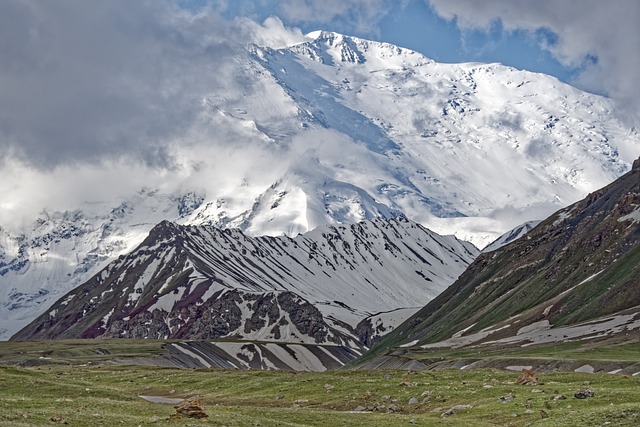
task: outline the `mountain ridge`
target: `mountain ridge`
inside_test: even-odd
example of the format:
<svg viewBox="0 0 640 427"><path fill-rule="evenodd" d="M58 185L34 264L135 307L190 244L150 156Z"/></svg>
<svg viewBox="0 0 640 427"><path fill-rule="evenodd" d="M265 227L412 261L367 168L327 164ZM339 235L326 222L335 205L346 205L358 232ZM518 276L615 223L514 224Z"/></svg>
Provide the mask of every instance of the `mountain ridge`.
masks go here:
<svg viewBox="0 0 640 427"><path fill-rule="evenodd" d="M175 338L211 339L227 337L355 346L361 346L356 328L361 320L380 312L415 307L436 295L457 277L477 254L477 249L452 237L440 236L404 218L388 220L374 220L348 226L322 227L296 237L248 237L238 230L220 230L207 226L183 226L164 221L157 225L135 251L114 261L91 279L58 300L49 311L16 334L11 339L91 338L101 337L170 339ZM376 331L366 331L366 340L369 344L381 332L391 328L389 324Z"/></svg>

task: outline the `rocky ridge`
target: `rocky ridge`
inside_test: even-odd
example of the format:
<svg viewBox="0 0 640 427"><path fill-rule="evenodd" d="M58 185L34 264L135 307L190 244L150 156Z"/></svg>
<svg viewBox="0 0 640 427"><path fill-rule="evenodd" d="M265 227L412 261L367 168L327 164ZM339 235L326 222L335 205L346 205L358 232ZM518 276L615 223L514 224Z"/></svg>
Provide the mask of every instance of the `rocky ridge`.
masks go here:
<svg viewBox="0 0 640 427"><path fill-rule="evenodd" d="M93 338L175 338L208 339L226 338L359 346L371 344L377 337L391 330L393 323L380 326L373 333L357 323L377 313L396 310L396 325L424 301L434 297L461 273L477 254L476 248L451 236L440 236L404 218L390 220L374 220L348 226L323 227L297 237L248 237L238 230L221 230L207 226L182 226L165 221L155 227L144 242L132 253L113 262L87 282L62 297L48 311L15 335L11 339Z"/></svg>

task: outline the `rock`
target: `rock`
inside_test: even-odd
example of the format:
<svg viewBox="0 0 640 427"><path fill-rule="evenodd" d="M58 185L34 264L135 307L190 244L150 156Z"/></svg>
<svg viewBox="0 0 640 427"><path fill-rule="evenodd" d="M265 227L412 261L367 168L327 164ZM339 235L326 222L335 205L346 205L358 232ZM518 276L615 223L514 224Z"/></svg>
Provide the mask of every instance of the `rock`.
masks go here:
<svg viewBox="0 0 640 427"><path fill-rule="evenodd" d="M410 420L409 423L414 424L418 423L416 422L418 421L414 418Z"/></svg>
<svg viewBox="0 0 640 427"><path fill-rule="evenodd" d="M190 418L203 419L207 419L209 416L205 413L204 409L200 404L199 400L195 399L187 399L174 406L176 410L176 414L173 414L169 417L172 419L176 419L184 417Z"/></svg>
<svg viewBox="0 0 640 427"><path fill-rule="evenodd" d="M516 382L521 385L536 385L540 384L540 383L534 371L529 370L527 369L523 369L520 374Z"/></svg>
<svg viewBox="0 0 640 427"><path fill-rule="evenodd" d="M405 379L398 385L405 387L415 387L419 384L416 382L412 382L406 379Z"/></svg>
<svg viewBox="0 0 640 427"><path fill-rule="evenodd" d="M280 400L284 398L284 396L282 395L276 395L275 400Z"/></svg>
<svg viewBox="0 0 640 427"><path fill-rule="evenodd" d="M504 403L511 402L515 397L516 396L512 393L507 394L509 395L499 397L499 401L502 403Z"/></svg>
<svg viewBox="0 0 640 427"><path fill-rule="evenodd" d="M555 401L564 400L566 399L566 396L561 394L559 395L557 395L553 397L554 402Z"/></svg>
<svg viewBox="0 0 640 427"><path fill-rule="evenodd" d="M526 409L524 413L528 415L533 414L536 412L530 409Z"/></svg>
<svg viewBox="0 0 640 427"><path fill-rule="evenodd" d="M548 418L549 416L544 410L540 410L540 414L542 419Z"/></svg>
<svg viewBox="0 0 640 427"><path fill-rule="evenodd" d="M394 403L395 404L391 404L388 408L388 411L391 412L401 412L402 408L398 405Z"/></svg>
<svg viewBox="0 0 640 427"><path fill-rule="evenodd" d="M307 399L298 399L293 402L293 403L297 405L308 403L310 401Z"/></svg>
<svg viewBox="0 0 640 427"><path fill-rule="evenodd" d="M64 424L68 424L68 422L66 419L59 415L55 415L50 418L50 421L57 423Z"/></svg>
<svg viewBox="0 0 640 427"><path fill-rule="evenodd" d="M356 412L362 412L367 410L368 409L364 406L360 405L361 406L357 406L354 410Z"/></svg>
<svg viewBox="0 0 640 427"><path fill-rule="evenodd" d="M327 392L328 392L332 391L335 387L333 385L329 384L325 384L323 387L323 389Z"/></svg>
<svg viewBox="0 0 640 427"><path fill-rule="evenodd" d="M441 413L441 417L448 417L455 414L460 411L470 409L474 407L471 405L456 405L447 411L442 414Z"/></svg>
<svg viewBox="0 0 640 427"><path fill-rule="evenodd" d="M388 380L392 379L394 377L390 374L385 374L384 378Z"/></svg>
<svg viewBox="0 0 640 427"><path fill-rule="evenodd" d="M417 398L415 397L411 397L409 400L409 405L417 405L419 402Z"/></svg>
<svg viewBox="0 0 640 427"><path fill-rule="evenodd" d="M551 408L552 410L552 406L549 402L545 402L544 407L545 405L545 408L550 410Z"/></svg>
<svg viewBox="0 0 640 427"><path fill-rule="evenodd" d="M584 399L594 397L594 395L595 395L593 391L589 389L582 389L575 392L574 396L575 398L580 399Z"/></svg>

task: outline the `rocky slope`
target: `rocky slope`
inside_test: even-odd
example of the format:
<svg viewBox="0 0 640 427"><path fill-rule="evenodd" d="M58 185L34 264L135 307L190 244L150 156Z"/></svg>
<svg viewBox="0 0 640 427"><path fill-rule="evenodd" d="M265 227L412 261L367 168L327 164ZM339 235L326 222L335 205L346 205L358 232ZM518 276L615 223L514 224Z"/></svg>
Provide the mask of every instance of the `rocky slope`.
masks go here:
<svg viewBox="0 0 640 427"><path fill-rule="evenodd" d="M387 337L377 351L378 355L384 348L399 346L404 353L414 354L436 348L516 346L529 346L587 340L591 342L620 342L635 337L640 327L640 159L631 171L611 184L590 194L584 199L556 213L518 240L495 251L483 253L455 283Z"/></svg>
<svg viewBox="0 0 640 427"><path fill-rule="evenodd" d="M58 300L49 310L15 335L12 339L91 338L99 337L215 339L225 337L260 340L356 346L367 345L412 313L420 305L434 297L457 278L478 253L476 248L451 236L440 236L404 218L387 220L374 220L348 226L322 227L297 237L248 237L238 230L221 230L208 226L182 226L165 221L156 226L140 246L130 254L119 258L89 280ZM374 314L396 310L386 323L377 315L374 329L357 323Z"/></svg>

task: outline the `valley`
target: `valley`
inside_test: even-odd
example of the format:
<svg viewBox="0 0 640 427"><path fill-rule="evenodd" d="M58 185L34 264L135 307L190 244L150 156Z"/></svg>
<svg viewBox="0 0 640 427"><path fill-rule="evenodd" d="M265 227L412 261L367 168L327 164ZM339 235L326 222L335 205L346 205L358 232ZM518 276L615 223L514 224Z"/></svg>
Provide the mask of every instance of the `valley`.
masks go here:
<svg viewBox="0 0 640 427"><path fill-rule="evenodd" d="M632 427L640 425L640 99L637 83L640 2L547 2L541 7L524 2L463 0L229 1L172 0L95 2L0 1L0 304L0 426L301 426Z"/></svg>

